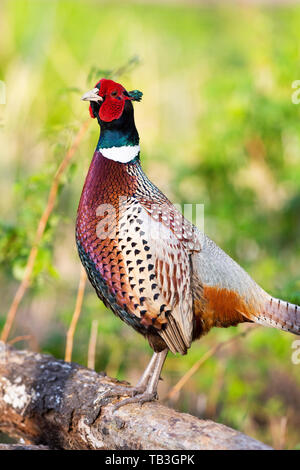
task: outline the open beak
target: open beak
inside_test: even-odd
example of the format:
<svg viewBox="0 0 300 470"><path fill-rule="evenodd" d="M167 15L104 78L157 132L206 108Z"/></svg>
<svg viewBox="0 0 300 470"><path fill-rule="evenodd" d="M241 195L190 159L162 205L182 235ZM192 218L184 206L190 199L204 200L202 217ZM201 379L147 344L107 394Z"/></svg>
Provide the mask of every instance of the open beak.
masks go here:
<svg viewBox="0 0 300 470"><path fill-rule="evenodd" d="M98 95L99 90L98 88L94 88L86 93L81 97L81 100L86 101L95 101L95 102L99 101L103 101L103 99L102 97Z"/></svg>

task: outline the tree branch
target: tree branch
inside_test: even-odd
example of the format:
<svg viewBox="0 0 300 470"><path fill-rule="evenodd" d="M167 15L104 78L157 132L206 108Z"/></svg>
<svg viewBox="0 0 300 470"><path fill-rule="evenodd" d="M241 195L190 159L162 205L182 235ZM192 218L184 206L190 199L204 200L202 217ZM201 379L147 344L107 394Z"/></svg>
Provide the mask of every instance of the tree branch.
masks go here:
<svg viewBox="0 0 300 470"><path fill-rule="evenodd" d="M118 381L74 363L67 363L49 356L28 351L18 351L0 341L0 430L16 437L22 437L33 444L63 449L160 449L186 450L209 449L270 449L269 447L239 432L209 420L202 420L188 414L180 413L161 405L157 402L147 403L142 406L131 404L122 407L114 413L113 403L118 399L104 398L105 393L117 388Z"/></svg>

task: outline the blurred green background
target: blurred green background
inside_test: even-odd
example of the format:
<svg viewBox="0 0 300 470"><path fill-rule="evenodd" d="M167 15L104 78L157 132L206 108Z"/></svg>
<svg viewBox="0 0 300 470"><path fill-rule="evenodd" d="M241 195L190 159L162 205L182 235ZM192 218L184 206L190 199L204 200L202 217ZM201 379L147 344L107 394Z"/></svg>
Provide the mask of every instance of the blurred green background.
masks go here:
<svg viewBox="0 0 300 470"><path fill-rule="evenodd" d="M0 265L1 327L22 276L38 222L44 208L53 176L82 123L88 118L88 106L79 99L98 79L128 62L133 62L118 79L128 89L141 89L144 93L143 101L135 106L136 123L141 137L142 163L148 175L174 202L205 204L205 232L245 268L270 294L300 304L300 122L300 106L291 102L293 80L300 79L300 6L226 5L199 5L195 2L125 2L30 0L0 0L0 79L6 83L7 103L0 106ZM300 448L300 366L292 363L292 343L298 337L279 331L260 327L224 348L202 366L170 405L180 410L224 423L278 448ZM30 335L30 340L17 342L16 347L33 349L64 357L65 337L74 309L80 271L74 236L76 209L85 177L98 137L98 125L92 121L64 177L55 209L49 221L36 262L32 283L19 308L10 339L20 335ZM73 360L85 366L92 320L99 319L96 370L106 370L108 374L135 383L150 357L150 349L142 337L124 324L103 306L88 285L74 343ZM242 326L214 331L193 346L186 357L169 355L164 368L160 394L161 399L188 369L211 347L252 327Z"/></svg>

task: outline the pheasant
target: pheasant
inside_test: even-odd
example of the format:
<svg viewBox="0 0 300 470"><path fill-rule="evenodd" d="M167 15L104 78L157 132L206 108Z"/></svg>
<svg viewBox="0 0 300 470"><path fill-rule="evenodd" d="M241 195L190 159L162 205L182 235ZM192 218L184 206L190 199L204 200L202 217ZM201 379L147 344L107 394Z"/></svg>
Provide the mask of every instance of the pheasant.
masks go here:
<svg viewBox="0 0 300 470"><path fill-rule="evenodd" d="M128 92L121 84L103 78L81 100L89 101L89 111L92 118L96 118L101 128L100 137L85 182L79 204L76 225L76 240L80 259L98 296L115 314L147 339L154 352L149 364L135 388L120 386L119 393L129 396L120 405L136 401L142 403L156 398L161 371L168 352L186 354L193 341L203 336L213 327L229 327L245 322L254 322L300 335L300 307L272 297L261 288L241 267L195 226L183 217L181 213L147 177L143 171L140 162L139 138L134 119L133 101L141 101L142 93L136 90Z"/></svg>

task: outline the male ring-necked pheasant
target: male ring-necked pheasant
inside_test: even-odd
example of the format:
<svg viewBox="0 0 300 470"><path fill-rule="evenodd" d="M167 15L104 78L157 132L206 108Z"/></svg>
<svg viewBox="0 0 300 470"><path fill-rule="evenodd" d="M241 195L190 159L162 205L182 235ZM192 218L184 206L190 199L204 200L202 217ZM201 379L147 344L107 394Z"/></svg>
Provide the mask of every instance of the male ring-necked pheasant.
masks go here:
<svg viewBox="0 0 300 470"><path fill-rule="evenodd" d="M76 237L79 254L88 276L100 299L120 318L146 337L154 351L152 358L135 389L120 387L120 394L133 391L134 396L122 401L122 404L135 401L143 402L155 398L162 367L168 351L185 354L193 341L205 334L214 326L223 327L233 326L243 322L254 322L300 334L300 307L271 297L234 261L204 234L183 217L162 192L147 178L140 165L139 137L134 120L133 101L140 101L142 93L138 91L127 92L123 86L111 80L101 79L93 89L81 98L90 102L90 116L97 119L101 129L100 137L88 172L79 204L76 228Z"/></svg>

